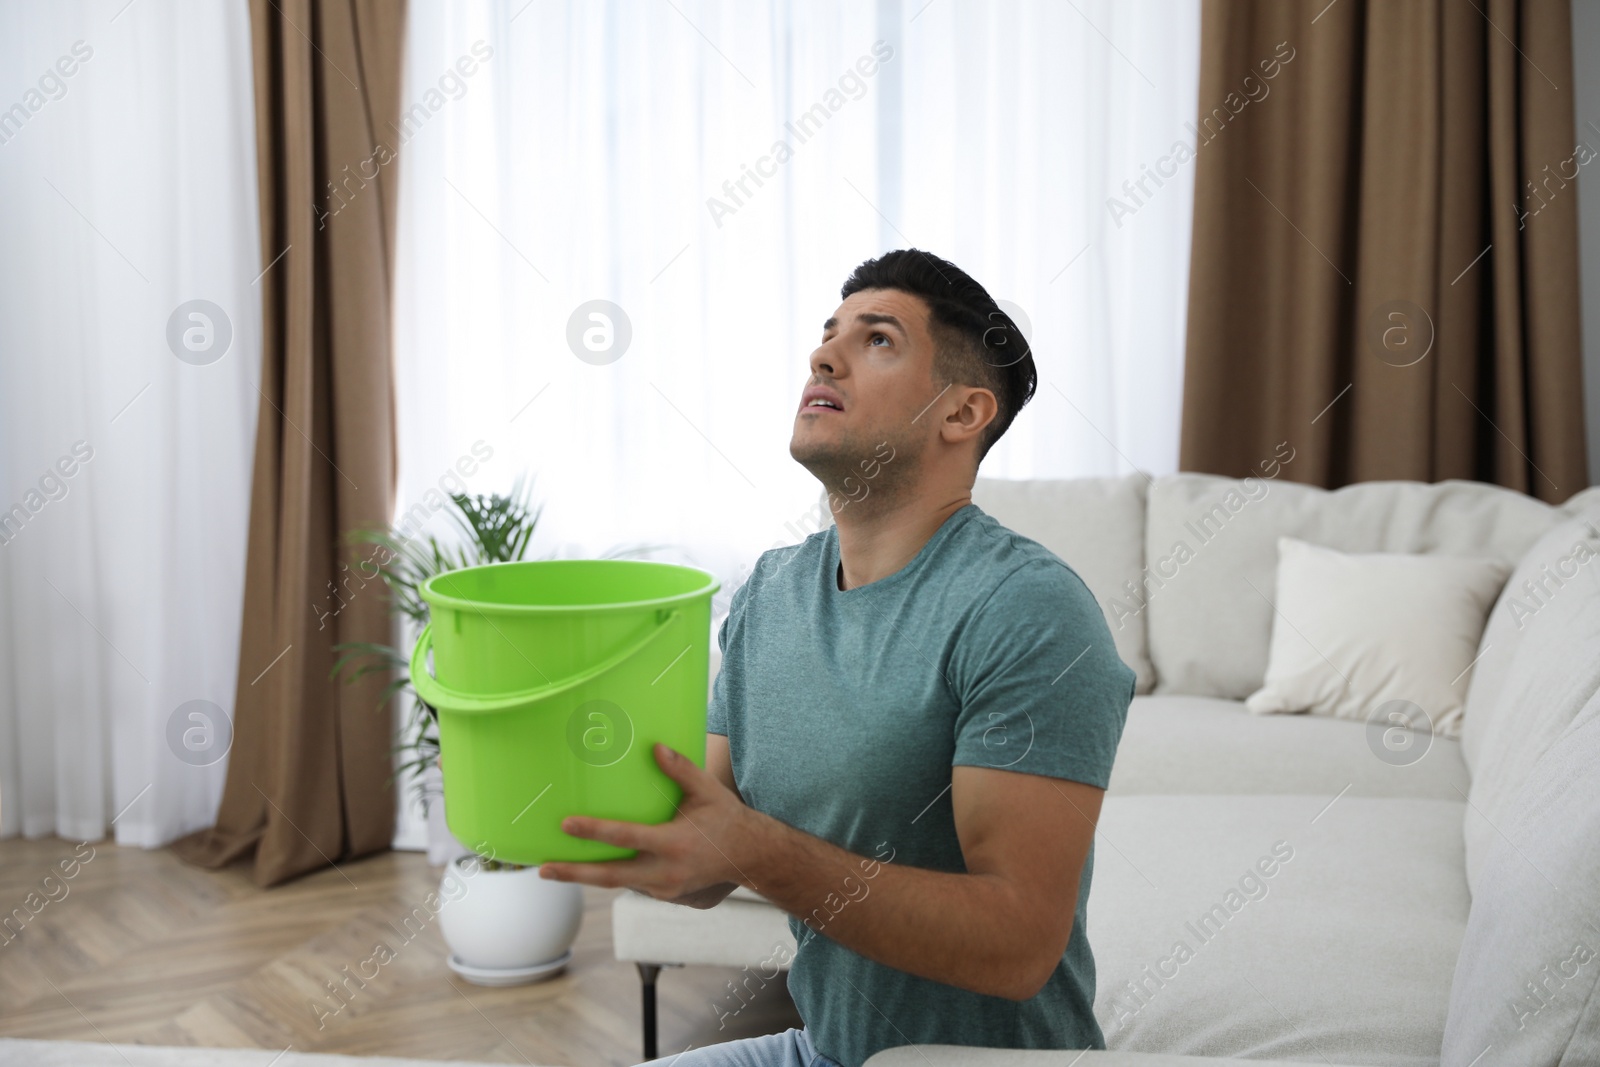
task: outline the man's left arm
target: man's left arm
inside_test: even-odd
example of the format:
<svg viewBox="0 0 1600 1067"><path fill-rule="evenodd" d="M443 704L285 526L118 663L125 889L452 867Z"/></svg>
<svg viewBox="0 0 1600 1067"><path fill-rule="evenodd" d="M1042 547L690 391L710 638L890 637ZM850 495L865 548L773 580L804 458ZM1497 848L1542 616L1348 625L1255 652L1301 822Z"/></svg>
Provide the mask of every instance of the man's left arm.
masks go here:
<svg viewBox="0 0 1600 1067"><path fill-rule="evenodd" d="M737 881L860 955L908 973L979 993L1023 1001L1037 994L1061 959L1072 930L1080 877L1092 839L1104 791L1083 783L987 767L957 766L952 769L952 805L967 872L951 873L887 863L854 854L745 806L731 791L685 757L657 745L657 763L685 789L677 816L659 827L574 816L562 824L567 833L638 850L636 858L600 863L547 863L540 868L543 877L609 887L631 887L662 900L682 897L719 882Z"/></svg>

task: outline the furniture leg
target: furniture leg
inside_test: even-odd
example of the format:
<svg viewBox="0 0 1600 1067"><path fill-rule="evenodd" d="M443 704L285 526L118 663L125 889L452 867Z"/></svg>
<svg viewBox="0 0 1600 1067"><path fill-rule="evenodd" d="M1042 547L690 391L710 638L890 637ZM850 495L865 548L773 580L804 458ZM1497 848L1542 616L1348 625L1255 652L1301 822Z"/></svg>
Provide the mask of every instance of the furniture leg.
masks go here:
<svg viewBox="0 0 1600 1067"><path fill-rule="evenodd" d="M657 1058L657 1014L656 981L661 968L661 964L637 962L641 983L642 1021L643 1037L643 1057L646 1062Z"/></svg>

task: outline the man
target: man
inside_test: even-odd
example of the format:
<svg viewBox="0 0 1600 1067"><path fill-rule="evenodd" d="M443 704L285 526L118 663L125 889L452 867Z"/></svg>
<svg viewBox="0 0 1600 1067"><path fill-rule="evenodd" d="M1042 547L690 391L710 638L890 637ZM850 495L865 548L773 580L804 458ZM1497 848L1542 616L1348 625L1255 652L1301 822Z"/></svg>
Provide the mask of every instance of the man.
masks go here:
<svg viewBox="0 0 1600 1067"><path fill-rule="evenodd" d="M1133 689L1134 673L1119 659L1097 602L1075 573L1041 545L1007 530L970 502L978 464L1033 393L1037 377L1025 339L979 284L950 263L912 248L858 266L824 328L795 420L790 453L828 489L836 525L792 547L767 552L735 596L718 638L724 656L709 707L706 769L658 744L656 762L685 790L677 817L660 827L569 816L565 832L638 850L636 858L602 863L546 863L541 876L638 891L698 908L712 907L740 884L787 911L798 944L787 982L805 1029L689 1051L679 1065L859 1064L882 1048L913 1043L1063 1049L1105 1046L1093 1012L1094 964L1084 927L1095 825Z"/></svg>

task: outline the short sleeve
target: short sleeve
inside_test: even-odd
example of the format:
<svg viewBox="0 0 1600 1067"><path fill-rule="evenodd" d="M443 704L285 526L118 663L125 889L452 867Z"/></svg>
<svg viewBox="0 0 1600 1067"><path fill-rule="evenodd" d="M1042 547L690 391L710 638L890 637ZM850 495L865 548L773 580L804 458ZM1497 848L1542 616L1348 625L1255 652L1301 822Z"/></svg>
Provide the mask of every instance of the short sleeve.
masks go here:
<svg viewBox="0 0 1600 1067"><path fill-rule="evenodd" d="M727 736L728 732L728 704L732 690L737 688L735 682L742 674L743 643L739 638L745 595L749 585L748 580L736 590L730 602L729 612L718 631L718 646L721 654L719 671L713 681L707 708L707 733Z"/></svg>
<svg viewBox="0 0 1600 1067"><path fill-rule="evenodd" d="M1134 689L1135 673L1120 659L1098 603L1076 573L1059 561L1042 559L1025 564L1006 577L962 629L955 643L947 677L958 703L953 764L990 767L1066 779L1106 788Z"/></svg>

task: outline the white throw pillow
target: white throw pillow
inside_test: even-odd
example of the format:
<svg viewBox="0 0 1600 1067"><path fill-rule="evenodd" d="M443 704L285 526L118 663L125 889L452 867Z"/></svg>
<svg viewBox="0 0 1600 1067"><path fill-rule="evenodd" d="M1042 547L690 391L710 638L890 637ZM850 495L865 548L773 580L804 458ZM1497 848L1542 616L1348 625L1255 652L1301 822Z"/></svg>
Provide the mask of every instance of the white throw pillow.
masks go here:
<svg viewBox="0 0 1600 1067"><path fill-rule="evenodd" d="M1495 559L1405 554L1350 554L1280 536L1275 609L1268 665L1263 687L1246 699L1246 707L1255 713L1308 712L1343 718L1422 726L1414 710L1390 702L1406 701L1424 714L1436 734L1457 735L1471 668L1488 614L1512 567Z"/></svg>
<svg viewBox="0 0 1600 1067"><path fill-rule="evenodd" d="M1363 482L1332 491L1266 476L1238 480L1192 473L1159 476L1148 489L1143 577L1148 649L1157 680L1154 692L1242 700L1263 685L1275 615L1270 604L1244 582L1273 598L1277 537L1286 536L1352 553L1412 553L1499 558L1515 565L1546 530L1562 520L1566 513L1521 492L1479 482ZM1583 493L1568 503L1583 503Z"/></svg>

